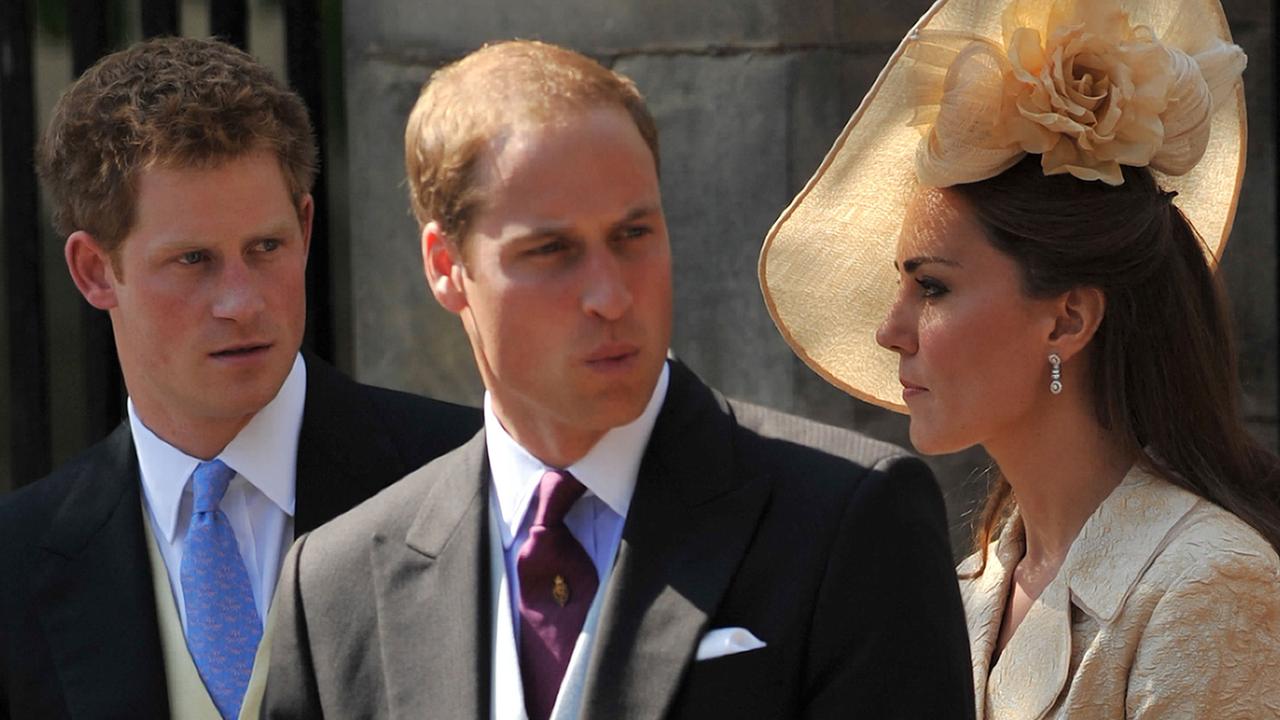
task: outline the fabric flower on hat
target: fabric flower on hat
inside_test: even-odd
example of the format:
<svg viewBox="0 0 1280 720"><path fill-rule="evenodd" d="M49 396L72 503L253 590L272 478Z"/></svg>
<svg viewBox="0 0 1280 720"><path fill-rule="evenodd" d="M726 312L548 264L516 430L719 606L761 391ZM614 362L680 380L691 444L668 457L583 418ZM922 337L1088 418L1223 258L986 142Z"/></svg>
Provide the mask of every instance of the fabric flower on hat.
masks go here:
<svg viewBox="0 0 1280 720"><path fill-rule="evenodd" d="M992 178L1033 152L1050 172L1120 183L1125 164L1146 164L1159 187L1178 196L1172 202L1202 237L1207 261L1217 263L1230 236L1244 173L1247 139L1245 96L1239 79L1246 59L1233 40L1220 0L935 0L892 54L810 181L774 223L762 247L759 270L766 307L787 342L807 365L838 387L867 402L904 413L898 358L875 343L875 333L901 289L894 264L908 206L918 185L943 187Z"/></svg>
<svg viewBox="0 0 1280 720"><path fill-rule="evenodd" d="M1045 174L1067 173L1084 180L1099 180L1116 186L1122 183L1121 165L1148 166L1170 175L1184 174L1196 165L1207 147L1215 94L1221 96L1241 74L1247 61L1240 47L1219 40L1204 47L1178 48L1161 41L1149 27L1134 25L1116 0L1014 0L1002 14L1002 42L964 33L921 31L911 52L916 98L915 124L925 132L916 154L917 177L922 184L941 187L993 177L1019 161L1025 153L1040 153Z"/></svg>

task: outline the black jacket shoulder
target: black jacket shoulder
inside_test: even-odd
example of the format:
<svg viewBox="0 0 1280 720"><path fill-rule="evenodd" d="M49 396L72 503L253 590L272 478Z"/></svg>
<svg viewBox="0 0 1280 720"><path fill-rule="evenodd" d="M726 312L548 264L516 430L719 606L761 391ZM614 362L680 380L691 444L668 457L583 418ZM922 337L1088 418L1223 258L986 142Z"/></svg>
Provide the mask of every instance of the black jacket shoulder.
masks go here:
<svg viewBox="0 0 1280 720"><path fill-rule="evenodd" d="M34 545L43 538L67 506L73 505L87 517L101 517L133 487L127 480L137 476L137 464L128 423L122 423L109 435L55 469L47 476L0 496L0 548L11 549ZM77 528L86 537L97 531L96 527Z"/></svg>
<svg viewBox="0 0 1280 720"><path fill-rule="evenodd" d="M483 413L477 408L370 385L358 384L361 391L365 393L385 428L401 441L412 470L463 444L479 430L483 423Z"/></svg>

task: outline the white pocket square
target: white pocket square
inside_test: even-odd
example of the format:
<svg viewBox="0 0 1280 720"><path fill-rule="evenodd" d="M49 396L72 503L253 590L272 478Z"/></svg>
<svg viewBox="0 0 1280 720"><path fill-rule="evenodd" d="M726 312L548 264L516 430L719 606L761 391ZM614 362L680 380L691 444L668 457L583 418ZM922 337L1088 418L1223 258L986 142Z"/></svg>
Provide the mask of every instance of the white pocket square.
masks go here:
<svg viewBox="0 0 1280 720"><path fill-rule="evenodd" d="M695 659L699 661L711 659L762 648L767 644L755 637L750 631L740 627L731 627L710 630L702 637L697 648Z"/></svg>

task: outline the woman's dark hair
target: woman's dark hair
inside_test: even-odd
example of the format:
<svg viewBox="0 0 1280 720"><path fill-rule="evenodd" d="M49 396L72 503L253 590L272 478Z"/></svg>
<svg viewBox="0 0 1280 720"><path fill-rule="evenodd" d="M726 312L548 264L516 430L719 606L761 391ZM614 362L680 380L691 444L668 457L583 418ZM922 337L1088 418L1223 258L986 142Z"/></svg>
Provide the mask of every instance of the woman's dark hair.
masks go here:
<svg viewBox="0 0 1280 720"><path fill-rule="evenodd" d="M1250 436L1241 418L1235 349L1225 294L1209 263L1204 242L1146 168L1124 167L1122 186L1083 181L1068 175L1044 176L1039 156L1030 155L1010 169L990 179L951 188L971 208L993 245L1020 264L1025 292L1032 297L1052 297L1076 287L1097 287L1106 295L1105 314L1089 346L1091 395L1099 423L1149 470L1237 515L1280 550L1280 510L1275 489L1279 460ZM985 548L1016 505L1010 485L997 471L975 534L975 545L983 557L979 575L985 568Z"/></svg>

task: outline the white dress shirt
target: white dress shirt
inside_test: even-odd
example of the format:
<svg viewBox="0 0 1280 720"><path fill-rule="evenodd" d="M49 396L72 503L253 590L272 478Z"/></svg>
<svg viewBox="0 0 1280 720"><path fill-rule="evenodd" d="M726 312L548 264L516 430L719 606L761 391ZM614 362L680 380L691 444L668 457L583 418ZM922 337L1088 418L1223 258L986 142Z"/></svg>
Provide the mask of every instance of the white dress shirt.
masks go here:
<svg viewBox="0 0 1280 720"><path fill-rule="evenodd" d="M565 516L565 524L594 562L602 593L617 551L645 449L666 395L669 379L669 367L665 364L646 408L636 420L607 432L584 457L566 469L588 489ZM486 443L492 478L491 497L499 511L501 535L509 585L513 629L519 634L519 582L516 564L520 548L527 539L535 508L536 492L542 476L549 468L517 443L502 426L493 411L490 396L486 393L484 401Z"/></svg>
<svg viewBox="0 0 1280 720"><path fill-rule="evenodd" d="M232 526L249 579L260 618L266 619L283 557L293 540L295 503L296 457L306 392L306 368L300 353L279 392L236 436L217 457L236 472L220 505ZM169 582L185 633L188 625L180 572L186 534L192 517L193 495L189 477L202 460L189 456L158 437L141 422L130 399L128 413L141 475L144 505L169 575Z"/></svg>

